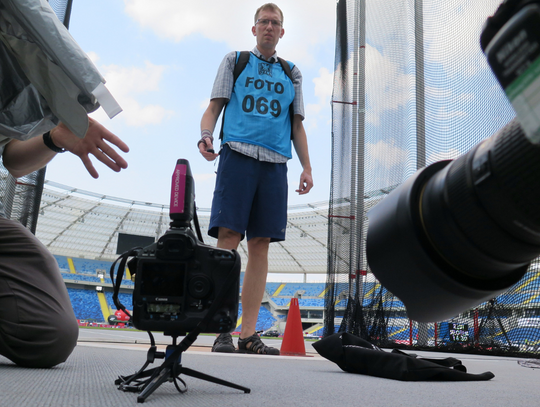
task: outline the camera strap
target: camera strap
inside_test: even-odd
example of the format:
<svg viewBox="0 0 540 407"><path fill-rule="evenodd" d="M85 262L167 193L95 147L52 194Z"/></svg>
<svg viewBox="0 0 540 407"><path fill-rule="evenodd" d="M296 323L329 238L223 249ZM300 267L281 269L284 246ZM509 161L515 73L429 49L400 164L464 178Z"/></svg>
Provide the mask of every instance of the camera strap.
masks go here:
<svg viewBox="0 0 540 407"><path fill-rule="evenodd" d="M194 214L193 221L195 228L195 232L197 233L197 237L200 241L200 242L204 243L202 235L200 228L199 222L196 209L194 209Z"/></svg>
<svg viewBox="0 0 540 407"><path fill-rule="evenodd" d="M113 301L116 307L121 310L127 315L131 318L132 316L122 303L119 301L118 297L120 286L121 285L127 261L129 257L137 256L143 248L141 247L136 247L125 252L119 257L115 260L110 269L110 277L113 284ZM119 260L120 260L116 277L115 280L114 272L116 265Z"/></svg>

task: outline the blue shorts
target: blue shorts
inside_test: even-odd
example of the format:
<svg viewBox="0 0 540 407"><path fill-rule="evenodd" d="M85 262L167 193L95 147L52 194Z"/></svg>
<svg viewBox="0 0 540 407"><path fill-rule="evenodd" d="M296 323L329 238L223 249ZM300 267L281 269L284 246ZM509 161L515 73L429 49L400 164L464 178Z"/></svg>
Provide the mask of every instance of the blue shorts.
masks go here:
<svg viewBox="0 0 540 407"><path fill-rule="evenodd" d="M246 235L248 240L254 237L265 237L270 238L272 242L285 240L285 235L287 223L287 163L278 164L260 161L237 152L225 144L220 155L208 234L217 239L219 227L224 227L240 233L243 240Z"/></svg>

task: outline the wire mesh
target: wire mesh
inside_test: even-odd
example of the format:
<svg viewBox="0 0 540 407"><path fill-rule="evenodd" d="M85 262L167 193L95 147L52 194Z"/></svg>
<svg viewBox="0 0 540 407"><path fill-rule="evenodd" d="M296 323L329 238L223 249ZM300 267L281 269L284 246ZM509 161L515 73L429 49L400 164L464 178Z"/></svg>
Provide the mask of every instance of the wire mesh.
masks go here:
<svg viewBox="0 0 540 407"><path fill-rule="evenodd" d="M494 134L514 117L514 112L488 66L479 44L480 33L486 20L498 7L500 0L473 1L413 0L338 0L337 8L336 54L332 108L333 122L332 177L329 212L327 292L325 299L325 336L340 330L353 333L381 346L401 346L505 354L514 353L540 356L540 262L534 261L524 278L509 291L450 320L432 324L419 324L408 319L403 303L377 281L365 263L366 212L418 169L442 159L453 159L465 153L480 141Z"/></svg>

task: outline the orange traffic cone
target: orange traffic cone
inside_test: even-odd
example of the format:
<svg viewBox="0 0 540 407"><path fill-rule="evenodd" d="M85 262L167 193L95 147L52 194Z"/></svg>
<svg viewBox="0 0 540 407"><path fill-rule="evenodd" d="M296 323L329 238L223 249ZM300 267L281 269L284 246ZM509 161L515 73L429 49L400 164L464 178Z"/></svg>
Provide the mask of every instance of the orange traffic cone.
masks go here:
<svg viewBox="0 0 540 407"><path fill-rule="evenodd" d="M280 351L280 355L291 356L306 356L305 346L298 300L297 298L292 298L290 305L283 339Z"/></svg>

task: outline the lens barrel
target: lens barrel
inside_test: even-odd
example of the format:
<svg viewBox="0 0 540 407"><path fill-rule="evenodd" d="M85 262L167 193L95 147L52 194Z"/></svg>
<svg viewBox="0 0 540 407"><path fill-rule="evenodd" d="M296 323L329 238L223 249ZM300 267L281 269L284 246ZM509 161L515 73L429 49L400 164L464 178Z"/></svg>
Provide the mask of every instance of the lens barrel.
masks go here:
<svg viewBox="0 0 540 407"><path fill-rule="evenodd" d="M422 322L438 321L450 318L505 291L520 280L531 261L540 254L540 148L528 141L518 123L514 120L497 133L454 161L440 161L420 170L368 212L369 224L366 246L368 264L381 283L404 302L410 318Z"/></svg>

